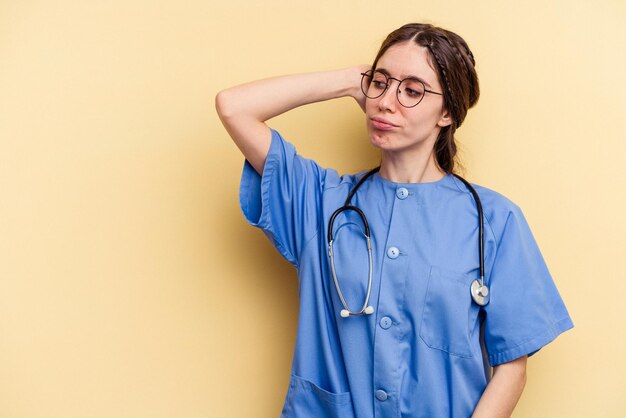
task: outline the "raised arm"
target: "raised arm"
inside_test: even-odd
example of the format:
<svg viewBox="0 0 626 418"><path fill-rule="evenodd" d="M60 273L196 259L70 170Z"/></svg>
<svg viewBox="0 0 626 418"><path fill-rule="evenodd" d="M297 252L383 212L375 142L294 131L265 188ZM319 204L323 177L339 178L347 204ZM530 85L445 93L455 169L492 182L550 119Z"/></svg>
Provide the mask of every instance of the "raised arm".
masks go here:
<svg viewBox="0 0 626 418"><path fill-rule="evenodd" d="M354 97L363 109L364 97L360 90L361 73L370 67L360 66L340 70L284 76L252 82L221 91L216 95L216 107L219 117L232 139L256 171L261 175L271 140L270 131L265 121L297 107L311 103L347 96Z"/></svg>

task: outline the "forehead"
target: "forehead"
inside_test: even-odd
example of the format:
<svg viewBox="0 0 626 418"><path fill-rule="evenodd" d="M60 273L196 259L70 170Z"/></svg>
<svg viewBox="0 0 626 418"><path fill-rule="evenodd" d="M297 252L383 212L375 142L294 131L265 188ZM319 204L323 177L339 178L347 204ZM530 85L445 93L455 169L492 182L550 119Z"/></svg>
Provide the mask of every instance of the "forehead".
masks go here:
<svg viewBox="0 0 626 418"><path fill-rule="evenodd" d="M418 45L413 41L408 41L391 46L380 58L376 65L377 68L387 70L391 76L402 79L411 76L418 77L434 87L439 85L438 77L432 66L428 48Z"/></svg>

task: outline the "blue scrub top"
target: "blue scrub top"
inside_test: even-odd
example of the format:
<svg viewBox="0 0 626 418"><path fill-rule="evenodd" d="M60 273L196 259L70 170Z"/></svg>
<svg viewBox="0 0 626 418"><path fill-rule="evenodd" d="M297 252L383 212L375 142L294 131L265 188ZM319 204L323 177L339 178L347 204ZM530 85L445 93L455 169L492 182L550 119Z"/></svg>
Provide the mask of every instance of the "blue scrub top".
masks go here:
<svg viewBox="0 0 626 418"><path fill-rule="evenodd" d="M470 283L479 276L477 208L468 188L450 174L433 183L394 183L376 174L365 181L351 201L366 214L371 230L373 251L373 279L370 303L376 311L371 315L340 317L342 305L335 288L329 265L326 230L331 213L343 205L347 195L364 173L342 176L296 154L295 148L274 131L262 178L246 161L240 188L240 204L248 221L265 232L279 252L298 269L300 307L298 329L291 379L282 417L416 417L470 417L489 380L489 367L534 353L573 325L520 208L496 192L476 186L484 208L485 236L485 279L492 293L490 303L482 308L471 301ZM353 311L361 308L366 294L369 266L362 224L354 212L343 212L334 223L334 249L338 280L348 304Z"/></svg>

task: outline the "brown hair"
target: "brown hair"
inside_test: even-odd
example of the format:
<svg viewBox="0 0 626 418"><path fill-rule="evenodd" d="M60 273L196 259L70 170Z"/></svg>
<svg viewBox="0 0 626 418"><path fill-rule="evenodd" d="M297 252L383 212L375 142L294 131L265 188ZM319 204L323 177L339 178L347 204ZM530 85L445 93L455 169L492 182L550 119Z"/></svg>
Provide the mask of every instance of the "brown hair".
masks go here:
<svg viewBox="0 0 626 418"><path fill-rule="evenodd" d="M399 43L413 41L418 45L425 47L429 50L430 64L435 70L443 89L444 106L451 116L452 124L442 128L434 145L436 162L445 173L453 173L457 148L454 136L456 130L464 120L468 110L476 103L479 97L479 86L474 57L466 42L458 35L450 31L428 24L411 23L403 26L390 33L384 41L374 61L372 68L376 68L377 63L383 54L392 46Z"/></svg>

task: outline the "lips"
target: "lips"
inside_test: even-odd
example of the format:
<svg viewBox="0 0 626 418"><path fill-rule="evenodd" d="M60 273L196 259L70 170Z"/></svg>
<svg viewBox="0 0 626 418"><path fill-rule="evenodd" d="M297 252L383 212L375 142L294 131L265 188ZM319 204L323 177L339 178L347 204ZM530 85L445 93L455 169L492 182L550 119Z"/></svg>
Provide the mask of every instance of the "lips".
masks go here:
<svg viewBox="0 0 626 418"><path fill-rule="evenodd" d="M372 127L378 130L387 131L391 130L397 127L397 125L395 125L389 121L383 118L378 117L374 117L370 119L371 121Z"/></svg>

